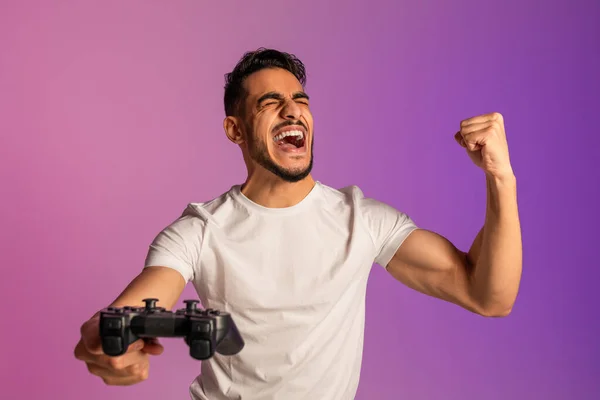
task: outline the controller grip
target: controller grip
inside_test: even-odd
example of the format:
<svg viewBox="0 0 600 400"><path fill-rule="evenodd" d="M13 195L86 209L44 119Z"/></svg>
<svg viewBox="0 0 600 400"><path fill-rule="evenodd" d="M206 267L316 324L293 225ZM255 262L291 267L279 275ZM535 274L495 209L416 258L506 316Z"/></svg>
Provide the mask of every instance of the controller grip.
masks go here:
<svg viewBox="0 0 600 400"><path fill-rule="evenodd" d="M237 327L233 321L229 320L228 328L225 335L218 345L216 351L220 354L229 356L230 355L234 355L240 352L244 347L245 343Z"/></svg>
<svg viewBox="0 0 600 400"><path fill-rule="evenodd" d="M99 327L102 347L104 354L111 356L118 356L126 353L130 344L137 340L136 336L125 328L125 319L121 316L113 316L102 313L100 319Z"/></svg>

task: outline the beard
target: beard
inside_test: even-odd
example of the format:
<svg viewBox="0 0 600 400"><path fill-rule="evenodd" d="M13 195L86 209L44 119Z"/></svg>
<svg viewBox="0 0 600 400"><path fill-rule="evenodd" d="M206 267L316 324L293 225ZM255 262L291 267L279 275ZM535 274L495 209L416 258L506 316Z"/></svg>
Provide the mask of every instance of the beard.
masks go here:
<svg viewBox="0 0 600 400"><path fill-rule="evenodd" d="M308 166L303 169L286 169L277 164L269 155L266 144L260 140L256 140L254 135L250 134L249 136L249 154L250 158L267 170L287 182L291 182L292 183L300 181L308 176L311 172L313 165L313 154L314 141L311 141L310 158Z"/></svg>

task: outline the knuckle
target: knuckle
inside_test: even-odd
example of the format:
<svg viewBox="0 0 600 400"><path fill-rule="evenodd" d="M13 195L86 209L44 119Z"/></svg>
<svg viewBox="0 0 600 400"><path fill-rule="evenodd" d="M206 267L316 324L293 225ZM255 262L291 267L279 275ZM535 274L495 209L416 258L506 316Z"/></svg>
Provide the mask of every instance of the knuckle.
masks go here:
<svg viewBox="0 0 600 400"><path fill-rule="evenodd" d="M137 377L141 375L143 367L141 364L134 364L129 367L129 372L131 376Z"/></svg>
<svg viewBox="0 0 600 400"><path fill-rule="evenodd" d="M108 363L109 367L115 370L119 370L123 368L124 362L122 358L120 357L111 357L108 359Z"/></svg>
<svg viewBox="0 0 600 400"><path fill-rule="evenodd" d="M144 364L135 364L131 366L130 366L128 370L128 375L130 379L132 378L135 382L139 382L147 380L149 375L149 369L148 365Z"/></svg>
<svg viewBox="0 0 600 400"><path fill-rule="evenodd" d="M140 370L139 374L137 375L140 380L144 381L148 379L149 375L149 368L147 367L142 367Z"/></svg>
<svg viewBox="0 0 600 400"><path fill-rule="evenodd" d="M89 373L96 376L102 377L102 371L104 371L93 364L89 363L87 363L86 365Z"/></svg>
<svg viewBox="0 0 600 400"><path fill-rule="evenodd" d="M132 365L128 367L128 374L132 377L138 380L143 380L147 379L149 371L149 363L146 359L146 361L140 362Z"/></svg>
<svg viewBox="0 0 600 400"><path fill-rule="evenodd" d="M82 360L82 353L79 345L74 349L73 354L74 358L78 360Z"/></svg>

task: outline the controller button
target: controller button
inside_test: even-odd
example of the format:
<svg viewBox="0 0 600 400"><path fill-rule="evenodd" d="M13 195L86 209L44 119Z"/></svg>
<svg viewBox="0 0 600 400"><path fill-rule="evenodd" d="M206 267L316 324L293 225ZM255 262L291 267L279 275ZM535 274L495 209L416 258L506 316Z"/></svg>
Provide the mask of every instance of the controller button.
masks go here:
<svg viewBox="0 0 600 400"><path fill-rule="evenodd" d="M192 333L209 333L210 331L210 324L206 323L196 323L198 324L193 324Z"/></svg>
<svg viewBox="0 0 600 400"><path fill-rule="evenodd" d="M111 329L120 330L122 327L122 321L119 319L110 319L105 322L106 325L105 325L107 329Z"/></svg>

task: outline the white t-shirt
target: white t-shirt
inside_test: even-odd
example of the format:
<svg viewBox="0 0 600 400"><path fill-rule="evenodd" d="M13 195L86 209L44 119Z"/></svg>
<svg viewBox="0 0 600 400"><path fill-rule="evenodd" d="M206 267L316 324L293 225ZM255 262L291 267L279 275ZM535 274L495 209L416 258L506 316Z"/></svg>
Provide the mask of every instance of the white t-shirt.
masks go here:
<svg viewBox="0 0 600 400"><path fill-rule="evenodd" d="M368 276L374 262L385 267L406 237L417 227L407 215L381 202L365 197L358 187L352 186L337 190L317 182L310 193L296 206L274 209L260 206L243 195L238 184L219 197L207 202L189 204L181 216L161 232L151 244L145 266L168 266L180 272L187 282L192 282L204 307L230 312L246 343L244 349L236 356L216 356L201 363L201 372L189 387L192 399L201 400L308 399L349 400L354 398L358 386L362 357L365 314L365 298Z"/></svg>

